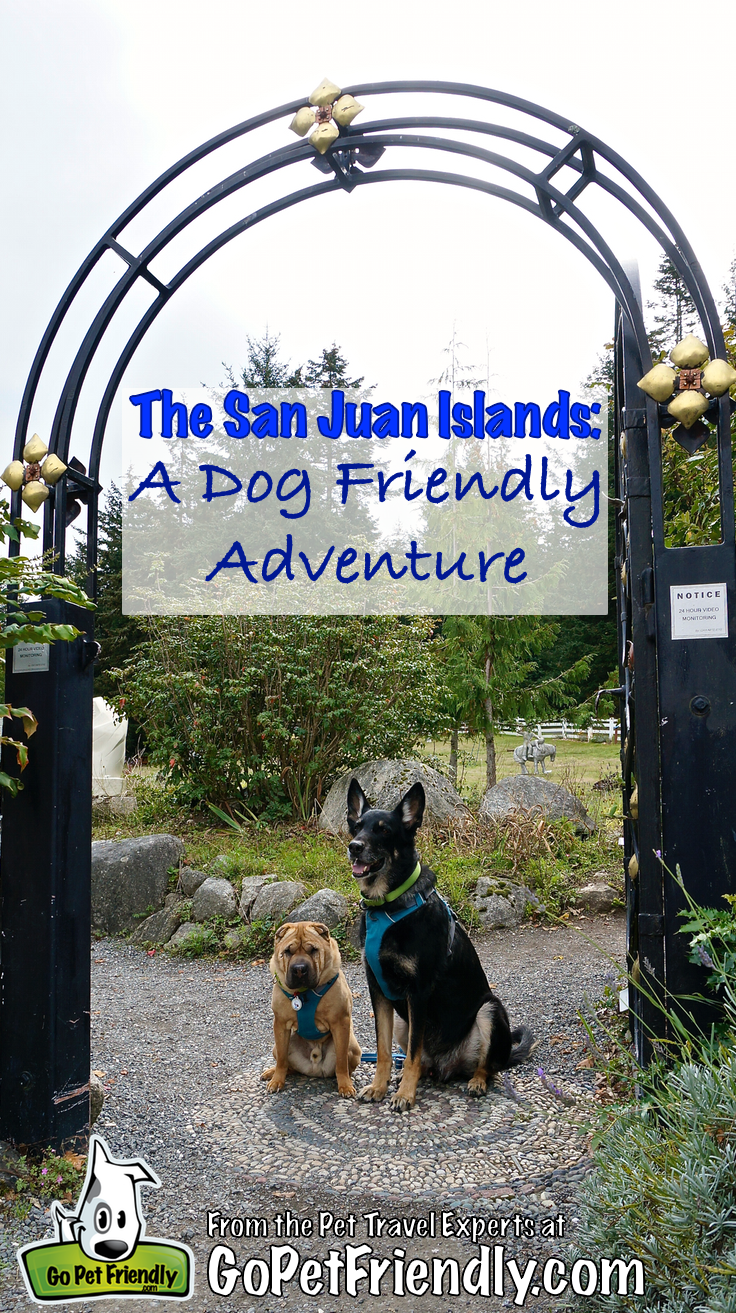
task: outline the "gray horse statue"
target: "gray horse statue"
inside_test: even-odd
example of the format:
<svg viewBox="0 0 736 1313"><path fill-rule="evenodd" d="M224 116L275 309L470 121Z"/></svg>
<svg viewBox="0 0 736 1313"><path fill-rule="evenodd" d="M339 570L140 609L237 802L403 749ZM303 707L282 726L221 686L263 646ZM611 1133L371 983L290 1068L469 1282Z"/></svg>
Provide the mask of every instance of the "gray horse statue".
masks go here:
<svg viewBox="0 0 736 1313"><path fill-rule="evenodd" d="M542 768L541 774L552 773L547 771L544 764L547 757L554 763L556 756L556 746L541 739L535 740L531 734L524 733L524 743L518 746L513 753L514 760L520 765L522 774L527 774L526 763L530 761L534 761L534 773L538 775L540 763Z"/></svg>

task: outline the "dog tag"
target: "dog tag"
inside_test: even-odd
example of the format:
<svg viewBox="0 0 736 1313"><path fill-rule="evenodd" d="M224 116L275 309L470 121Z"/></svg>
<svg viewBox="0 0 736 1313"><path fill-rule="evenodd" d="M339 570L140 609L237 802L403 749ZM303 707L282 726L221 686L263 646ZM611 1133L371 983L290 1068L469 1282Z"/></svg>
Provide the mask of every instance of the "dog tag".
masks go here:
<svg viewBox="0 0 736 1313"><path fill-rule="evenodd" d="M294 1011L297 1012L302 1009L302 1001L298 996L294 996L291 1001L291 1005Z"/></svg>

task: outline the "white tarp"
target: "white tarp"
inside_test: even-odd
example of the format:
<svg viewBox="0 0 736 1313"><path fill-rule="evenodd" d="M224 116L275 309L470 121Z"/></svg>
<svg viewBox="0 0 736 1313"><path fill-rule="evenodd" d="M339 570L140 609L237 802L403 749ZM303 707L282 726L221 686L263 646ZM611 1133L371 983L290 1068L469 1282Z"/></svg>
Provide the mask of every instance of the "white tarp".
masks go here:
<svg viewBox="0 0 736 1313"><path fill-rule="evenodd" d="M124 787L123 772L125 761L125 748L127 729L127 719L118 720L113 709L102 697L95 697L93 701L93 744L92 791L93 797L105 797L121 796Z"/></svg>

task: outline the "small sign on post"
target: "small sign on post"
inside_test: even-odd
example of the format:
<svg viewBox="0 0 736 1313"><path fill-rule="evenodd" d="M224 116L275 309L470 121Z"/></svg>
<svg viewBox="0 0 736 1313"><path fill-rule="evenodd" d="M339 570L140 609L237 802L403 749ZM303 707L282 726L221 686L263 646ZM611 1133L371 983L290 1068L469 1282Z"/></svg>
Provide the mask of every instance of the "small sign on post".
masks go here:
<svg viewBox="0 0 736 1313"><path fill-rule="evenodd" d="M706 584L670 586L671 620L671 640L724 638L728 636L727 585L723 583L706 583Z"/></svg>
<svg viewBox="0 0 736 1313"><path fill-rule="evenodd" d="M13 649L13 674L48 671L49 669L50 644L19 643Z"/></svg>

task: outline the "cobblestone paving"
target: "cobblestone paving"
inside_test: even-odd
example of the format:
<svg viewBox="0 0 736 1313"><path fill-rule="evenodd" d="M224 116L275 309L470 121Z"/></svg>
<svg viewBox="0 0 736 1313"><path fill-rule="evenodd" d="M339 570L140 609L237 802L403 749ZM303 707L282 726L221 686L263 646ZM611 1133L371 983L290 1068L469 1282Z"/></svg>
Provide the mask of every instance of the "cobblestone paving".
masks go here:
<svg viewBox="0 0 736 1313"><path fill-rule="evenodd" d="M624 955L622 918L585 921L581 928L601 943L607 956L571 929L552 931L533 926L479 937L475 942L491 983L508 1008L512 1024L530 1024L540 1045L530 1062L510 1073L517 1100L498 1084L483 1099L471 1099L463 1086L420 1083L415 1110L408 1114L393 1114L387 1102L376 1105L338 1099L334 1083L291 1076L283 1092L270 1096L259 1078L273 1045L268 967L152 956L113 939L93 945L93 1067L104 1071L108 1095L98 1127L117 1157L143 1155L162 1179L162 1189L142 1191L149 1235L187 1241L195 1253L197 1277L188 1313L208 1313L231 1308L239 1313L343 1313L357 1306L374 1313L461 1313L479 1306L477 1298L460 1292L457 1296L308 1298L293 1285L278 1300L249 1298L240 1286L226 1300L210 1291L205 1275L215 1240L208 1232L208 1215L214 1208L226 1216L269 1219L269 1239L233 1240L239 1263L262 1256L272 1242L274 1216L287 1209L302 1219L315 1219L321 1210L357 1217L356 1244L371 1240L369 1214L398 1218L478 1217L492 1223L510 1219L504 1254L522 1265L562 1254L575 1227L576 1189L589 1164L579 1124L592 1105L592 1074L578 1067L583 1051L577 1009L601 994L604 981ZM35 1204L27 1220L0 1219L0 1313L31 1309L15 1259L16 1246L50 1233L49 1209ZM451 1229L447 1237L405 1240L410 1257L455 1256L462 1265L478 1254L478 1246ZM355 1032L364 1048L375 1048L375 1039L362 966L356 962L345 969L355 997ZM59 1305L79 1313L127 1313L139 1304L107 1299L101 1304ZM576 1105L565 1106L546 1090L536 1074L538 1064ZM328 1238L302 1243L302 1252L322 1261L332 1241ZM565 1241L545 1235L545 1224L563 1217ZM376 1254L391 1257L397 1241L373 1239ZM531 1303L535 1313L556 1307L543 1292ZM356 1085L367 1084L374 1068L366 1063L356 1072ZM494 1305L513 1308L509 1290Z"/></svg>

